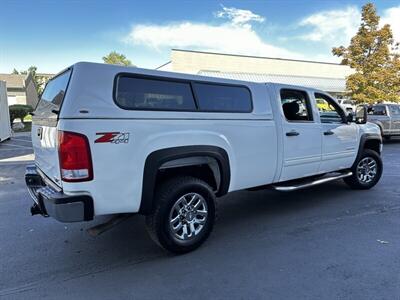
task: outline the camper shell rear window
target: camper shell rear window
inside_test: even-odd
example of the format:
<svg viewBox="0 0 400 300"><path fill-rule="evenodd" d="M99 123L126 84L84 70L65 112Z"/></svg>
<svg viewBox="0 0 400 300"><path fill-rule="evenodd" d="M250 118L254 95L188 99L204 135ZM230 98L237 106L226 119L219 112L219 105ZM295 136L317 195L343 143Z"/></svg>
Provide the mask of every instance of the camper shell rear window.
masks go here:
<svg viewBox="0 0 400 300"><path fill-rule="evenodd" d="M114 84L114 101L121 109L134 110L181 111L202 112L220 112L247 113L253 111L251 92L246 86L194 81L152 76L131 74L122 73L117 75Z"/></svg>
<svg viewBox="0 0 400 300"><path fill-rule="evenodd" d="M64 72L51 79L47 84L45 88L38 104L35 111L35 118L53 118L57 119L58 114L65 96L69 82L72 71L72 69L69 69Z"/></svg>

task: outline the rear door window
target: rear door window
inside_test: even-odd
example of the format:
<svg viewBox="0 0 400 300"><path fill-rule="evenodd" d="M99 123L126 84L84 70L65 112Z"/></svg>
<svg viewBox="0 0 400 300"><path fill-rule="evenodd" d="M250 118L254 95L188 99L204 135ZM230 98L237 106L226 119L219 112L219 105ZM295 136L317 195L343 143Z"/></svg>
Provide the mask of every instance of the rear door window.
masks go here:
<svg viewBox="0 0 400 300"><path fill-rule="evenodd" d="M35 111L35 117L42 118L56 118L63 102L69 81L71 75L72 69L70 69L50 80L47 84Z"/></svg>
<svg viewBox="0 0 400 300"><path fill-rule="evenodd" d="M283 112L287 121L292 122L296 122L313 121L312 111L310 101L308 96L306 92L298 90L290 89L283 89L280 91L281 103Z"/></svg>
<svg viewBox="0 0 400 300"><path fill-rule="evenodd" d="M133 110L175 110L188 111L195 110L196 106L191 88L190 83L186 82L173 81L161 79L149 78L141 78L124 75L120 75L117 80L115 95L115 100L117 105L124 109Z"/></svg>
<svg viewBox="0 0 400 300"><path fill-rule="evenodd" d="M252 100L250 91L245 86L221 85L209 83L201 83L195 82L193 85L200 111L209 112L236 112L243 113L252 111Z"/></svg>
<svg viewBox="0 0 400 300"><path fill-rule="evenodd" d="M400 106L396 105L391 105L390 107L390 111L392 115L400 116Z"/></svg>

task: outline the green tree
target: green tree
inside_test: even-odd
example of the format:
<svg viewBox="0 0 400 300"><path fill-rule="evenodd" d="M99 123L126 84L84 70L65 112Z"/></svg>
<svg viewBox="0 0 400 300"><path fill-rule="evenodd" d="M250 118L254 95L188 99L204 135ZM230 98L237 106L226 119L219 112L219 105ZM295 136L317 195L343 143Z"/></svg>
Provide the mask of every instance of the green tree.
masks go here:
<svg viewBox="0 0 400 300"><path fill-rule="evenodd" d="M35 87L39 96L40 96L43 91L45 83L43 82L42 78L38 75L37 74L37 67L35 66L30 66L27 71L27 73L29 73L31 75L35 85Z"/></svg>
<svg viewBox="0 0 400 300"><path fill-rule="evenodd" d="M348 76L346 83L347 90L350 97L360 103L373 103L385 101L389 101L400 102L400 59L398 54L396 54L399 44L395 43L390 25L379 26L379 22L380 18L377 14L376 8L371 2L362 7L362 13L361 24L356 35L352 38L349 47L335 47L331 50L334 55L342 58L342 64L348 65L355 70L354 74Z"/></svg>
<svg viewBox="0 0 400 300"><path fill-rule="evenodd" d="M104 63L111 64L127 66L134 66L130 60L126 58L126 56L122 54L115 52L117 51L112 51L107 55L102 58Z"/></svg>
<svg viewBox="0 0 400 300"><path fill-rule="evenodd" d="M28 69L28 73L32 74L33 77L36 77L37 67L35 66L30 66Z"/></svg>
<svg viewBox="0 0 400 300"><path fill-rule="evenodd" d="M47 81L48 81L48 77L44 76L41 76L37 74L37 67L35 66L31 66L27 69L29 70L18 71L18 70L14 68L12 72L12 74L19 74L24 75L31 74L33 80L35 85L36 90L39 96L41 95L45 86Z"/></svg>

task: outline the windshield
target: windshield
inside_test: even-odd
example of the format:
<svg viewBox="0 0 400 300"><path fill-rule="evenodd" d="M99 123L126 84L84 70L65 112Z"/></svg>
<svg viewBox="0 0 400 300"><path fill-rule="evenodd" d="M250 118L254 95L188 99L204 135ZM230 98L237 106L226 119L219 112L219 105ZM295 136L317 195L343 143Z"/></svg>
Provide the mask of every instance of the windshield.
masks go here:
<svg viewBox="0 0 400 300"><path fill-rule="evenodd" d="M354 105L352 104L354 103L350 100L344 100L343 103L344 104Z"/></svg>
<svg viewBox="0 0 400 300"><path fill-rule="evenodd" d="M52 79L48 82L35 111L35 117L42 118L57 118L58 113L60 109L68 84L72 70L70 69Z"/></svg>
<svg viewBox="0 0 400 300"><path fill-rule="evenodd" d="M386 115L386 107L384 106L373 106L369 108L368 109L368 114L371 115Z"/></svg>

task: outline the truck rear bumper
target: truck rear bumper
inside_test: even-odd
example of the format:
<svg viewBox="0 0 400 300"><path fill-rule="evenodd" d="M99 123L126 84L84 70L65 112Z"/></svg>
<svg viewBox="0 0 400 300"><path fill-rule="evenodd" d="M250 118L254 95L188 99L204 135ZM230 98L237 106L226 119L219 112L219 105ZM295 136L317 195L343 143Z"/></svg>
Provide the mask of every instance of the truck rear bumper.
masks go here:
<svg viewBox="0 0 400 300"><path fill-rule="evenodd" d="M62 190L57 190L45 182L48 182L44 176L40 174L34 164L26 167L25 179L28 190L34 202L33 206L31 208L31 215L40 214L46 217L50 216L61 222L71 222L88 221L92 220L94 215L93 200L91 196L86 194L68 195L64 194Z"/></svg>

